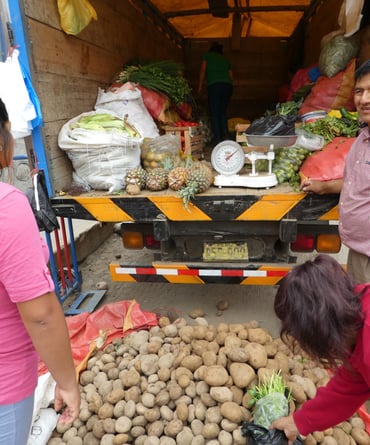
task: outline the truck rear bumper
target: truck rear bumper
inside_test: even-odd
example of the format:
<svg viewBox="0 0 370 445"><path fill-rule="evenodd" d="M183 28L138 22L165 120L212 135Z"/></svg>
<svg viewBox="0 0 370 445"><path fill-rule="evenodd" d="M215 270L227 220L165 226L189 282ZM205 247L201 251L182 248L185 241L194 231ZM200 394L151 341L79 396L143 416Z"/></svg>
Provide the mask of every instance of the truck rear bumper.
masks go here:
<svg viewBox="0 0 370 445"><path fill-rule="evenodd" d="M292 257L292 264L264 265L253 264L233 265L221 265L174 263L153 263L147 266L136 266L113 263L109 265L110 273L113 281L130 282L149 282L179 284L229 284L252 285L277 285L280 281L289 271L294 265L296 258Z"/></svg>

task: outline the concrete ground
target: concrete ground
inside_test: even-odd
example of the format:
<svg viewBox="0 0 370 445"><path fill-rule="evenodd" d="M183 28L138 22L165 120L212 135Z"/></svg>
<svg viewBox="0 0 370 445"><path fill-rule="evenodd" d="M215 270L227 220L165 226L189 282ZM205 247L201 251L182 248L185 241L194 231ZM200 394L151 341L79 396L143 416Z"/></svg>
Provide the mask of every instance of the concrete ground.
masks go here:
<svg viewBox="0 0 370 445"><path fill-rule="evenodd" d="M277 287L271 286L209 285L191 285L160 283L125 283L112 281L108 268L109 262L122 260L126 264L134 263L145 257L145 251L124 251L120 237L112 232L109 236L109 231L112 227L94 228L94 224L86 233L82 222L79 229L82 233L77 236L77 251L82 245L86 255L88 246L92 244L88 241L93 239L96 244L100 235L101 244L89 254L80 264L80 270L82 277L82 292L93 295L94 290L104 281L107 286L107 290L98 307L104 304L126 299L130 300L135 299L140 305L143 310L150 311L170 316L170 318L185 317L190 323L192 319L189 314L195 309L204 314L210 324L229 323L243 323L249 321L256 320L275 337L279 335L279 322L273 311L273 302ZM339 262L346 263L346 248L337 255ZM64 306L67 311L77 296L73 295L65 301ZM304 261L313 255L302 255L299 260ZM218 309L221 304L226 307L223 311Z"/></svg>

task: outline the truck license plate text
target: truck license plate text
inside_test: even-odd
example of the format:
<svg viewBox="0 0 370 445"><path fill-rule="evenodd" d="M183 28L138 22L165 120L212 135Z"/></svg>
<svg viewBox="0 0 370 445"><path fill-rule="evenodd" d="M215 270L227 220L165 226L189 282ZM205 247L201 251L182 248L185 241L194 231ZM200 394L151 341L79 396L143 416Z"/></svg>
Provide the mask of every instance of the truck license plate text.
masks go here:
<svg viewBox="0 0 370 445"><path fill-rule="evenodd" d="M235 261L239 261L248 260L248 250L247 243L204 243L203 256L203 261L224 261L228 260Z"/></svg>

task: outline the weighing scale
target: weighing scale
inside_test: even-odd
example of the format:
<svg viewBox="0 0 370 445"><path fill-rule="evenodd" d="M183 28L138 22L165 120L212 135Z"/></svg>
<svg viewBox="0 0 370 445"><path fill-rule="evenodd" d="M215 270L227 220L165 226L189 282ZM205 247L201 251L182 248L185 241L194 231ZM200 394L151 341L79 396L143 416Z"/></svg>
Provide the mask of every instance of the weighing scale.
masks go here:
<svg viewBox="0 0 370 445"><path fill-rule="evenodd" d="M214 185L218 187L237 187L260 188L269 188L277 185L278 183L276 176L272 171L272 163L275 157L274 147L288 147L294 144L297 139L297 135L279 136L246 135L248 142L252 147L252 151L245 153L243 149L237 142L230 140L223 141L215 146L212 151L211 158L211 162L213 167L219 174L214 177ZM268 162L268 172L256 172L256 161L260 159L266 159ZM238 174L243 168L247 158L251 164L251 172L242 175ZM266 152L253 151L253 146L266 147Z"/></svg>

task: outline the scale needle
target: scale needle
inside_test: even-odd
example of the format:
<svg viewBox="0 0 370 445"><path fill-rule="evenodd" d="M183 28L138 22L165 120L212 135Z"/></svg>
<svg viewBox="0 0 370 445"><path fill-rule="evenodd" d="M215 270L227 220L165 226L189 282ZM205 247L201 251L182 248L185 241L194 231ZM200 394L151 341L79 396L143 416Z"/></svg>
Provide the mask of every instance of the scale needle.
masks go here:
<svg viewBox="0 0 370 445"><path fill-rule="evenodd" d="M235 150L235 151L231 153L226 156L225 155L225 159L226 161L230 160L231 157L238 152L238 149Z"/></svg>

